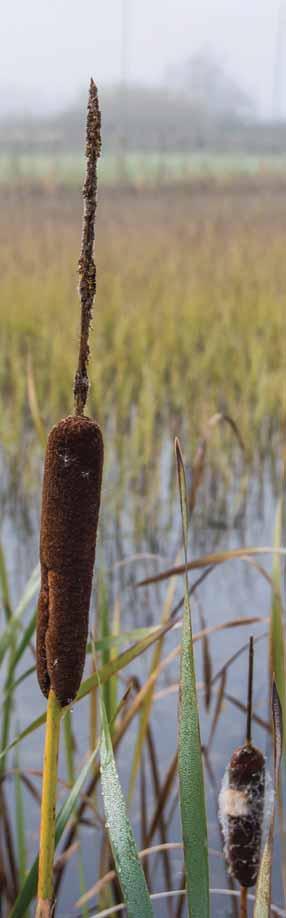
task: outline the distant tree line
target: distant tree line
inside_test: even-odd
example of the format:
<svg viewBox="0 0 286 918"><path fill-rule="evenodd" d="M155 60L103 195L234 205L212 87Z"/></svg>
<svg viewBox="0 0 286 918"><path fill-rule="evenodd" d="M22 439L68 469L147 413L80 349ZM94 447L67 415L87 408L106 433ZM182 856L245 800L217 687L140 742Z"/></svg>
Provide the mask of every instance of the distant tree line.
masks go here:
<svg viewBox="0 0 286 918"><path fill-rule="evenodd" d="M120 85L102 89L100 94L103 128L104 152L117 154L131 152L212 152L270 154L286 153L286 122L275 123L257 118L253 104L246 94L238 86L211 54L203 52L194 57L168 77L165 88L149 88L133 85ZM0 119L0 152L20 154L25 153L46 153L81 152L84 132L85 96L79 98L73 106L60 114L44 117L7 116Z"/></svg>

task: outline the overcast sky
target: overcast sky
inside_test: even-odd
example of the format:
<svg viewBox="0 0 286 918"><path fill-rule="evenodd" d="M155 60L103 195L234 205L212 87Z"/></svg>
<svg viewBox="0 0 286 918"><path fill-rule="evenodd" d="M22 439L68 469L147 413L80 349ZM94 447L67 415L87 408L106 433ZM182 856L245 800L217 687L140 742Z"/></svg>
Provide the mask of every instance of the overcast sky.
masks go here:
<svg viewBox="0 0 286 918"><path fill-rule="evenodd" d="M274 65L279 8L282 22L281 40L285 61L281 78L284 85L286 80L286 0L194 0L9 0L1 5L0 74L0 109L8 108L13 95L14 107L38 105L42 98L44 105L59 107L71 99L87 85L91 73L99 84L119 80L122 67L122 10L124 6L127 24L125 63L130 80L147 83L162 83L174 68L203 47L209 46L236 79L252 96L263 113L270 113L272 103Z"/></svg>

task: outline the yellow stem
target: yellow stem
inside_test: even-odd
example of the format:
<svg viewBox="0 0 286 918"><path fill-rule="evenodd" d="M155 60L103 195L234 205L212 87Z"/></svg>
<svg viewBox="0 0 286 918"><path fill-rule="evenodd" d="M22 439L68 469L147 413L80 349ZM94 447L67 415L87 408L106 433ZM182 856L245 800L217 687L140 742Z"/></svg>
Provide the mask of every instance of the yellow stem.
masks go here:
<svg viewBox="0 0 286 918"><path fill-rule="evenodd" d="M58 703L54 692L50 690L48 701L44 757L42 795L39 862L38 883L38 902L36 918L43 918L51 914L53 891L53 868L55 845L55 827L58 757L60 729L60 724L62 713L62 709Z"/></svg>

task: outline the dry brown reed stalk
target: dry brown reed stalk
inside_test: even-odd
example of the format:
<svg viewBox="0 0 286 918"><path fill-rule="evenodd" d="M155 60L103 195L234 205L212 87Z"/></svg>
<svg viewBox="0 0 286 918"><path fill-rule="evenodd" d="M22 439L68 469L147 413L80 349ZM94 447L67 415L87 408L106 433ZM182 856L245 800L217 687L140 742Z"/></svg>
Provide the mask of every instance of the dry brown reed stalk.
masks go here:
<svg viewBox="0 0 286 918"><path fill-rule="evenodd" d="M42 577L37 626L37 671L40 687L47 698L52 687L60 705L65 706L73 700L80 685L85 658L89 610L100 501L103 461L103 439L99 424L83 415L88 393L89 332L96 285L96 269L93 255L97 184L96 167L101 146L100 133L100 116L96 86L91 79L88 106L86 140L86 175L83 189L84 209L81 251L79 262L81 311L81 329L78 364L74 384L75 415L64 418L51 431L48 438L45 462L42 501L40 556Z"/></svg>

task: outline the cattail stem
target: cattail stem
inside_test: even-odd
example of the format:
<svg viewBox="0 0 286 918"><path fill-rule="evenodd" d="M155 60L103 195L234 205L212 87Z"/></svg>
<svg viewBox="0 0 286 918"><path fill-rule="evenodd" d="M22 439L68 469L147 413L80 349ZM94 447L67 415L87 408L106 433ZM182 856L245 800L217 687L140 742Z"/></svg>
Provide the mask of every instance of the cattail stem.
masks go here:
<svg viewBox="0 0 286 918"><path fill-rule="evenodd" d="M36 918L50 918L52 911L53 887L53 868L55 844L55 822L57 778L60 725L62 713L62 709L57 701L54 691L50 689L48 700L43 775L41 818L39 866L38 881L38 900Z"/></svg>
<svg viewBox="0 0 286 918"><path fill-rule="evenodd" d="M240 889L240 907L239 918L247 918L247 914L248 910L247 905L247 895L248 891L246 887L241 886Z"/></svg>
<svg viewBox="0 0 286 918"><path fill-rule="evenodd" d="M248 682L247 714L246 737L246 743L251 744L252 713L253 697L253 671L254 655L253 636L250 636L249 645L249 659Z"/></svg>

